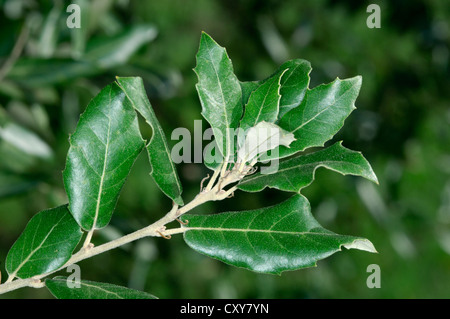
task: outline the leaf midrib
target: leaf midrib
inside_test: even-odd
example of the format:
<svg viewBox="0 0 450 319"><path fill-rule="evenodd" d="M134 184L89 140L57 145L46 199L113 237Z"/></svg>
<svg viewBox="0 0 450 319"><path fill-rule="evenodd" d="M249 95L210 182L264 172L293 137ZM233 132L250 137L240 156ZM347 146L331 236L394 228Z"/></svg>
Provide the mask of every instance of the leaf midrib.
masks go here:
<svg viewBox="0 0 450 319"><path fill-rule="evenodd" d="M279 85L279 82L282 76L286 70L280 75L279 79L278 77L278 82L273 82L270 84L268 89L267 90L263 100L259 109L259 110L258 114L253 123L253 126L257 124L261 115L263 109L266 104L267 97L268 97L271 92L273 85L276 83ZM278 98L277 104L277 108L279 108L280 95L279 92L277 92ZM251 93L254 94L258 89Z"/></svg>
<svg viewBox="0 0 450 319"><path fill-rule="evenodd" d="M90 288L97 289L106 293L106 294L110 294L115 295L120 299L125 299L117 293L110 291L98 286L92 285L90 285L84 282L81 282L80 284Z"/></svg>
<svg viewBox="0 0 450 319"><path fill-rule="evenodd" d="M100 182L98 194L97 199L96 208L94 217L93 224L91 229L95 229L98 219L99 212L100 210L101 200L103 189L104 178L106 173L106 169L108 156L110 140L110 134L111 120L109 116L105 115L108 119L108 126L107 139L105 147L105 151L103 167L101 176L100 177ZM111 100L111 90L110 92L110 102Z"/></svg>
<svg viewBox="0 0 450 319"><path fill-rule="evenodd" d="M214 73L217 79L217 82L219 86L219 90L222 98L222 102L221 104L223 109L223 113L225 117L226 125L225 133L226 139L226 148L225 160L228 161L230 154L229 155L230 149L230 141L229 130L226 128L230 127L230 123L228 118L226 101L223 92L222 84L219 77L218 72L213 61L211 53L211 50L207 42L205 40L205 43L209 57L210 60L208 60L204 59L211 64L214 70Z"/></svg>
<svg viewBox="0 0 450 319"><path fill-rule="evenodd" d="M311 118L305 122L304 122L294 130L290 132L293 133L294 133L309 123L314 120L320 115L332 107L335 106L338 101L352 89L354 88L354 86L358 83L354 83L353 85L346 90L336 99L329 105L322 110L320 111ZM308 97L306 94L306 104L307 102ZM309 90L310 93L313 90ZM342 83L342 82L343 81L339 82Z"/></svg>
<svg viewBox="0 0 450 319"><path fill-rule="evenodd" d="M245 233L249 232L264 233L276 234L299 235L313 235L336 236L336 234L332 233L325 233L305 231L304 232L286 231L275 230L257 229L245 229L233 228L229 228L201 227L187 227L187 231L193 230L196 231L210 231L227 232L225 231L234 232L245 232Z"/></svg>
<svg viewBox="0 0 450 319"><path fill-rule="evenodd" d="M20 270L31 258L39 249L41 249L47 239L51 234L53 231L59 224L64 217L65 216L62 216L49 231L38 246L30 252L26 258L20 263L10 276L15 277ZM23 256L24 248L23 250L22 248L22 258ZM34 237L35 237L37 232L35 232ZM41 219L39 222L40 223Z"/></svg>

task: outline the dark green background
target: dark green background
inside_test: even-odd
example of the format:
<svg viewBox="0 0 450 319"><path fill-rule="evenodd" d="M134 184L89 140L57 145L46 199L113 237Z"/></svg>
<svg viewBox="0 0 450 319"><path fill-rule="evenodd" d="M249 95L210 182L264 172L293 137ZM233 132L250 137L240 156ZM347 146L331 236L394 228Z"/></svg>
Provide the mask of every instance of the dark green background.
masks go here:
<svg viewBox="0 0 450 319"><path fill-rule="evenodd" d="M323 169L318 171L316 181L303 192L310 199L314 215L324 227L339 233L366 237L374 243L380 254L352 250L339 253L318 263L318 267L275 276L258 274L231 267L191 251L179 235L170 240L147 239L79 263L83 279L108 282L144 290L162 298L449 298L450 294L450 139L449 77L450 5L447 1L258 1L106 1L78 1L82 9L82 29L68 29L66 8L70 1L0 0L0 71L25 25L24 50L0 82L0 128L15 124L49 145L46 158L40 158L0 135L0 267L5 281L4 261L8 251L31 217L39 211L67 202L62 180L69 134L73 132L79 116L93 96L118 76L142 76L155 111L168 135L178 126L193 130L194 120L200 119L200 105L194 86L197 80L193 71L201 30L205 31L227 50L240 80L258 80L270 75L285 59L302 58L312 62L311 87L340 78L362 75L363 85L354 111L334 140L343 139L346 147L361 151L371 163L380 181L379 187L358 177L343 176ZM161 217L172 206L148 175L149 167L146 154L142 153L125 185L110 226L94 235L94 243L98 244L120 234L126 234ZM257 208L279 202L289 195L281 192L267 190L258 194L237 193L233 199L200 207L194 212L201 213ZM121 54L131 47L122 43L137 25L153 25L158 36L140 45L125 61L113 59L102 69L97 62L117 51ZM188 202L199 190L199 182L208 171L202 164L181 164L178 168L184 187L183 199ZM28 288L4 295L0 298L52 298L46 290ZM366 6L377 2L381 9L381 29L368 29ZM366 267L377 263L381 269L381 289L368 289ZM25 135L17 134L18 141L30 141Z"/></svg>

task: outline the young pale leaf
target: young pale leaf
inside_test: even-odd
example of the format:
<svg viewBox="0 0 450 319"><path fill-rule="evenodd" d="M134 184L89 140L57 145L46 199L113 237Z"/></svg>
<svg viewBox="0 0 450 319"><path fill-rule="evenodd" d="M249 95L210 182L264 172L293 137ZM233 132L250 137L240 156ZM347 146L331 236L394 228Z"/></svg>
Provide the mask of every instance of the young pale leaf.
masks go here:
<svg viewBox="0 0 450 319"><path fill-rule="evenodd" d="M145 144L140 134L136 113L128 99L118 85L114 83L104 88L89 104L86 110L80 118L75 132L70 138L70 146L63 175L65 188L69 199L69 209L80 226L86 230L104 227L109 223L122 187L135 160Z"/></svg>
<svg viewBox="0 0 450 319"><path fill-rule="evenodd" d="M237 156L241 162L251 162L260 155L281 145L288 147L295 139L292 133L287 132L275 124L262 121L249 129L242 144L240 145Z"/></svg>
<svg viewBox="0 0 450 319"><path fill-rule="evenodd" d="M232 265L263 273L279 274L284 271L315 266L317 261L325 258L339 251L341 247L358 249L372 252L376 252L372 243L366 239L352 236L339 235L323 228L312 216L309 203L306 198L298 194L280 204L266 208L241 212L230 212L213 215L187 215L182 218L187 224L188 229L184 234L184 240L194 250Z"/></svg>
<svg viewBox="0 0 450 319"><path fill-rule="evenodd" d="M9 274L21 278L28 278L53 271L64 265L70 258L74 250L82 237L82 231L68 210L66 205L42 211L34 216L29 222L21 235L14 244L7 255L6 264L6 269Z"/></svg>
<svg viewBox="0 0 450 319"><path fill-rule="evenodd" d="M83 280L79 281L80 287L74 287L70 288L68 284L76 285L67 278L59 276L52 279L47 279L45 283L50 292L58 299L157 299L157 297L145 292L111 284Z"/></svg>
<svg viewBox="0 0 450 319"><path fill-rule="evenodd" d="M254 192L260 191L267 187L279 189L285 191L299 192L313 182L316 170L321 166L345 175L349 174L363 177L378 184L377 178L370 165L360 152L350 150L342 146L341 141L327 148L310 154L298 156L289 160L283 161L277 166L273 166L266 169L263 175L261 172L244 178L238 186L238 188L245 191Z"/></svg>
<svg viewBox="0 0 450 319"><path fill-rule="evenodd" d="M152 169L150 173L161 190L178 205L183 205L183 201L181 197L182 187L174 164L171 158L171 153L163 130L155 114L146 94L143 82L140 77L117 77L117 81L134 107L144 118L148 124L152 127L153 133L152 137L147 146L147 151Z"/></svg>
<svg viewBox="0 0 450 319"><path fill-rule="evenodd" d="M233 72L232 63L227 54L225 49L217 44L208 34L202 33L199 49L197 55L197 64L194 70L198 78L198 82L196 86L202 107L202 114L212 127L219 148L225 159L229 159L233 152L234 135L232 130L237 128L243 112L242 101L242 95L240 83Z"/></svg>
<svg viewBox="0 0 450 319"><path fill-rule="evenodd" d="M240 127L243 131L255 126L258 123L264 121L271 123L275 122L277 120L279 111L279 104L281 96L279 93L280 89L280 80L286 70L277 74L266 81L251 93L246 106L244 115L240 123Z"/></svg>
<svg viewBox="0 0 450 319"><path fill-rule="evenodd" d="M283 158L311 147L322 146L336 134L343 125L344 121L355 108L354 104L359 92L362 81L362 77L358 76L353 78L343 80L337 79L331 83L318 86L310 90L307 90L301 104L297 107L292 109L283 116L278 123L279 126L289 132L293 133L296 139L290 146L290 148L280 147L279 152L275 152L277 158Z"/></svg>

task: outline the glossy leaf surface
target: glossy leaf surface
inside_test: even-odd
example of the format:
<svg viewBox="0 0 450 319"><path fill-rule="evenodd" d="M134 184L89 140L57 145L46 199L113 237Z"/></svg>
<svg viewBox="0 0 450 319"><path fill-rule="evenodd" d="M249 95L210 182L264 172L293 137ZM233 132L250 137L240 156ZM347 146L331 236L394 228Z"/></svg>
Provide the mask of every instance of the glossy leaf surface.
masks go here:
<svg viewBox="0 0 450 319"><path fill-rule="evenodd" d="M47 287L54 296L59 299L158 299L154 296L145 292L107 283L103 283L84 280L79 281L79 287L69 287L69 285L74 285L75 283L70 281L68 286L68 278L58 276L52 279L47 279L45 283Z"/></svg>
<svg viewBox="0 0 450 319"><path fill-rule="evenodd" d="M370 165L360 152L352 151L342 146L341 141L327 148L310 154L298 156L294 158L283 161L278 165L271 165L264 169L264 171L244 178L238 186L239 189L246 191L255 192L260 191L267 187L279 189L285 191L300 192L303 188L308 186L314 181L315 175L315 171L321 166L345 175L349 174L363 177L378 184L377 178Z"/></svg>
<svg viewBox="0 0 450 319"><path fill-rule="evenodd" d="M290 110L300 105L308 88L310 80L309 74L311 71L311 66L309 61L298 59L291 60L284 63L280 66L277 72L285 72L282 77L280 85L281 87L280 91L281 97L280 103L279 118L280 118Z"/></svg>
<svg viewBox="0 0 450 319"><path fill-rule="evenodd" d="M25 229L9 251L6 261L6 269L9 274L13 274L20 278L27 278L53 271L64 265L70 258L73 252L80 240L82 235L80 228L68 210L66 205L39 212L30 220Z"/></svg>
<svg viewBox="0 0 450 319"><path fill-rule="evenodd" d="M230 212L213 215L187 215L183 217L189 230L184 233L185 242L193 249L208 256L218 259L226 263L258 272L279 274L283 271L315 266L317 261L325 258L340 250L344 247L376 252L371 242L362 238L337 234L323 228L313 217L310 210L310 205L306 198L298 194L280 204L268 208L239 212Z"/></svg>
<svg viewBox="0 0 450 319"><path fill-rule="evenodd" d="M143 116L146 121L152 128L153 134L150 141L147 146L147 150L152 169L150 173L161 190L178 205L183 205L183 201L181 197L182 188L175 165L172 160L168 143L164 132L155 114L146 94L142 79L138 77L134 77L122 78L118 77L117 80L119 84L136 110Z"/></svg>
<svg viewBox="0 0 450 319"><path fill-rule="evenodd" d="M279 111L279 104L281 96L279 92L280 90L280 79L284 72L280 72L260 85L257 89L252 92L245 107L244 115L240 123L240 129L246 130L254 126L258 123L264 121L271 123L275 122L277 120Z"/></svg>
<svg viewBox="0 0 450 319"><path fill-rule="evenodd" d="M130 102L117 84L111 84L104 88L89 104L86 110L80 118L75 132L70 138L70 146L63 175L65 188L69 199L69 208L75 219L83 229L102 228L109 223L121 190L124 183L134 162L144 146L144 141L140 134L136 114Z"/></svg>
<svg viewBox="0 0 450 319"><path fill-rule="evenodd" d="M278 123L280 127L294 134L296 140L290 146L290 148L280 147L277 157L282 158L296 153L312 147L322 146L336 134L343 125L345 120L355 108L354 104L359 92L361 86L362 78L358 76L353 78L343 80L337 79L331 83L318 86L310 90L307 90L301 104L297 107L292 109L283 116Z"/></svg>

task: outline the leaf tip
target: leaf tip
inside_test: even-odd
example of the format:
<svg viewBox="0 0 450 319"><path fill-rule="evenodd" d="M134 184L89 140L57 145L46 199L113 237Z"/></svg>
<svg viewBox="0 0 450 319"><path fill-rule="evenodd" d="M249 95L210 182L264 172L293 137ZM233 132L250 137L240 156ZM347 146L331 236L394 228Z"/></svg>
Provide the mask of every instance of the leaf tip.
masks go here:
<svg viewBox="0 0 450 319"><path fill-rule="evenodd" d="M359 238L348 244L341 245L347 249L356 249L365 251L373 253L378 253L372 242L367 239L363 239Z"/></svg>
<svg viewBox="0 0 450 319"><path fill-rule="evenodd" d="M376 184L377 186L381 185L379 183L379 181L376 175L373 171L374 170L372 170L370 178L370 180Z"/></svg>

